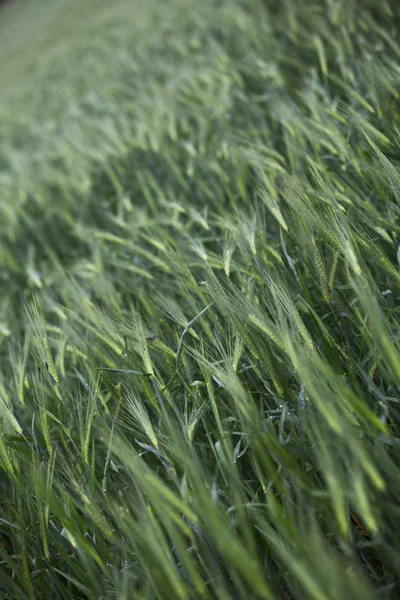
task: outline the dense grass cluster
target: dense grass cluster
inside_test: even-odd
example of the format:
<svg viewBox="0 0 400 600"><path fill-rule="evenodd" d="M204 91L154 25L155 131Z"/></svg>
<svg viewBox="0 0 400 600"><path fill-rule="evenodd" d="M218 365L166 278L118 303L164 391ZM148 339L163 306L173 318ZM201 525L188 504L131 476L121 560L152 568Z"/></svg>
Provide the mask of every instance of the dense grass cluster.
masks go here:
<svg viewBox="0 0 400 600"><path fill-rule="evenodd" d="M67 4L64 15L46 33L49 41L29 56L14 49L20 77L4 74L0 103L0 586L2 599L95 600L299 599L324 600L395 598L400 596L400 342L399 319L400 271L400 15L395 0L186 0L98 3L86 2Z"/></svg>

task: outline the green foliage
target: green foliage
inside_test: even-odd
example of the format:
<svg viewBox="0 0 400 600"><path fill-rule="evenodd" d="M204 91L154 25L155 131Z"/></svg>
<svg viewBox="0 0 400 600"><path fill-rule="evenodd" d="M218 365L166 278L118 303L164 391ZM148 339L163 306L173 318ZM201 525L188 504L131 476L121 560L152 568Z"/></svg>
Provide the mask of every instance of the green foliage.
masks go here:
<svg viewBox="0 0 400 600"><path fill-rule="evenodd" d="M394 1L318 0L184 0L102 3L88 1L61 3L35 52L10 50L19 75L3 69L1 97L0 192L0 586L2 599L262 599L361 600L398 597L400 576L399 465L400 340L399 331L400 134L399 9Z"/></svg>

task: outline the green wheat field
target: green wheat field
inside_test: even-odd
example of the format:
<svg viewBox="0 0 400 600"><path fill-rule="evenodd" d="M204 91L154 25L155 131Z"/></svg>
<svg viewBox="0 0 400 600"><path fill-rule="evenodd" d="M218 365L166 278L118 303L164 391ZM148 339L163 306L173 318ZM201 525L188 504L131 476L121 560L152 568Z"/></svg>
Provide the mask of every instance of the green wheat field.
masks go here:
<svg viewBox="0 0 400 600"><path fill-rule="evenodd" d="M0 592L1 600L386 600L400 597L400 4L394 0L34 0L11 0L0 7Z"/></svg>

